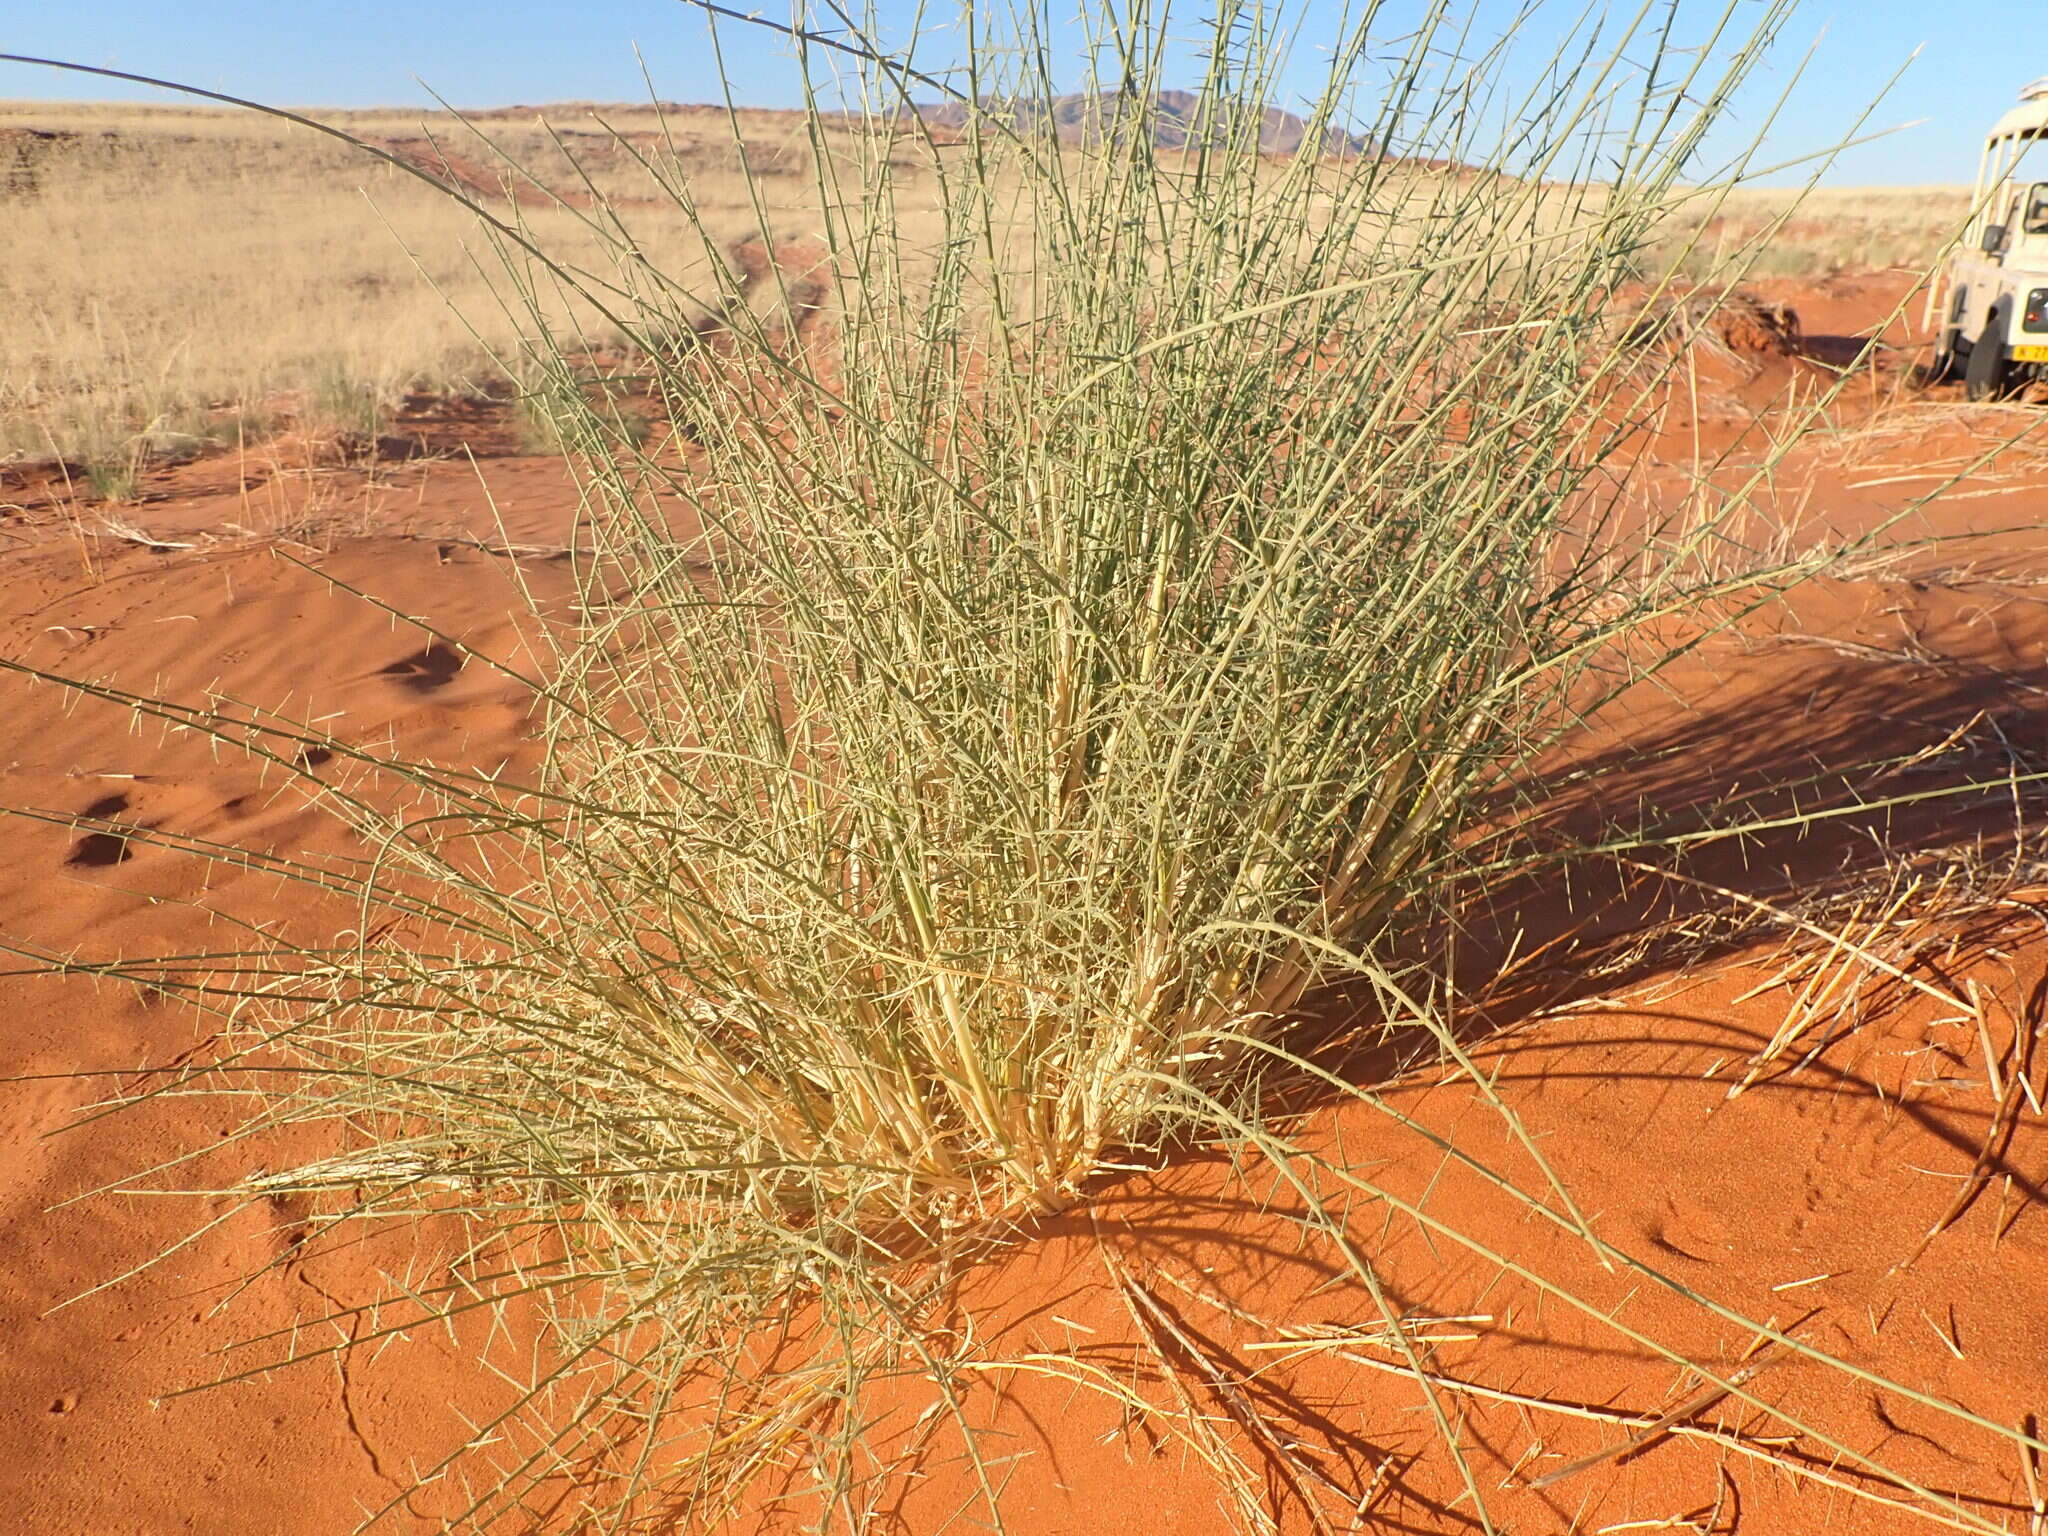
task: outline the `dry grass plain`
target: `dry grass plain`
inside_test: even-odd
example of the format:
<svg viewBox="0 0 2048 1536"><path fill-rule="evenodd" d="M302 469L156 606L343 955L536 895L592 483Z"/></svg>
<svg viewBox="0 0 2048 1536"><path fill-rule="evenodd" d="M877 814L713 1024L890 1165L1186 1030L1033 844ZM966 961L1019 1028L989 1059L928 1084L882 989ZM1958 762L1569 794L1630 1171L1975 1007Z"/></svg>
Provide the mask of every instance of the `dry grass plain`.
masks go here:
<svg viewBox="0 0 2048 1536"><path fill-rule="evenodd" d="M516 359L518 328L499 299L505 273L471 216L430 185L312 132L238 111L15 104L0 108L0 300L10 319L0 338L0 461L51 455L90 466L119 465L158 441L264 435L281 417L351 430L371 426L409 390L461 395L501 386ZM679 217L648 196L647 176L587 114L562 113L551 130L530 117L491 113L477 123L512 159L549 179L561 199L519 180L461 124L409 114L329 113L333 123L484 197L554 251L591 254L580 176L628 215L651 258L672 261L683 246ZM724 112L683 107L659 120L649 110L605 116L640 152L672 156L709 220L741 245L776 208L776 188L804 189L809 160L799 120L746 120L753 170L768 202L758 209L735 162Z"/></svg>
<svg viewBox="0 0 2048 1536"><path fill-rule="evenodd" d="M1893 269L1925 270L1935 262L1968 213L1969 192L1966 186L1940 187L1822 187L1806 191L1771 188L1737 189L1709 208L1682 210L1673 216L1671 231L1651 259L1688 249L1685 269L1703 276L1739 254L1756 253L1750 269L1758 277L1810 278Z"/></svg>
<svg viewBox="0 0 2048 1536"><path fill-rule="evenodd" d="M303 128L229 109L0 102L0 311L0 464L56 458L84 469L101 493L129 489L140 465L195 445L259 441L285 423L373 436L407 394L482 397L517 383L521 321L504 304L505 271L471 215L416 178ZM484 112L469 123L396 111L326 112L323 119L447 180L524 227L547 249L597 258L599 246L585 222L597 202L626 219L648 257L687 278L692 239L652 175L680 184L735 249L760 239L764 221L787 240L814 205L812 152L800 115L741 111L748 179L724 109L569 106ZM1963 188L1829 189L1795 204L1791 191L1741 189L1707 206L1679 208L1645 261L1704 276L1754 247L1760 276L1806 277L1930 264L1966 208ZM617 340L584 308L594 348Z"/></svg>

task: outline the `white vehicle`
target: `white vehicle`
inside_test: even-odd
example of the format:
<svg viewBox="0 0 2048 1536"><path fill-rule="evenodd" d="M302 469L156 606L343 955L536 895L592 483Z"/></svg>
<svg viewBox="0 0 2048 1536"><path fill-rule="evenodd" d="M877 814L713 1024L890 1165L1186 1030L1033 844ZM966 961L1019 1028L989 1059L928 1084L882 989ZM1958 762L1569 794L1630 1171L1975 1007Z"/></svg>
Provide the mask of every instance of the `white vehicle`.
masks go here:
<svg viewBox="0 0 2048 1536"><path fill-rule="evenodd" d="M2026 377L2048 376L2048 150L2028 161L2028 150L2048 139L2048 77L2023 89L2019 104L1999 120L1987 138L1978 171L1972 221L1961 244L1930 289L1926 320L1937 327L1934 362L1935 378L1963 377L1970 400L1995 399Z"/></svg>

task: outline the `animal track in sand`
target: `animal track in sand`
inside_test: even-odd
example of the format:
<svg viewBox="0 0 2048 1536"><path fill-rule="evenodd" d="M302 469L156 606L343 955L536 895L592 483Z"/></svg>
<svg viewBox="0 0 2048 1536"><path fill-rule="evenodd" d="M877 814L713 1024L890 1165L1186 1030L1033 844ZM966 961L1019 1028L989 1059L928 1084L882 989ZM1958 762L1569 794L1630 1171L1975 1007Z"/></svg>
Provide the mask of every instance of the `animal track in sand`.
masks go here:
<svg viewBox="0 0 2048 1536"><path fill-rule="evenodd" d="M1644 1225L1645 1236L1657 1247L1675 1255L1699 1263L1715 1263L1726 1257L1731 1250L1731 1232L1726 1222L1710 1207L1685 1195L1666 1196L1663 1212L1649 1218Z"/></svg>
<svg viewBox="0 0 2048 1536"><path fill-rule="evenodd" d="M411 690L422 693L434 692L448 685L463 668L464 658L453 649L437 642L430 642L423 650L380 669L378 675L392 678Z"/></svg>
<svg viewBox="0 0 2048 1536"><path fill-rule="evenodd" d="M65 862L69 865L87 868L106 868L123 862L133 855L125 834L111 831L94 831L84 835L74 844ZM109 820L129 808L130 801L126 793L115 793L99 799L81 813L81 819Z"/></svg>

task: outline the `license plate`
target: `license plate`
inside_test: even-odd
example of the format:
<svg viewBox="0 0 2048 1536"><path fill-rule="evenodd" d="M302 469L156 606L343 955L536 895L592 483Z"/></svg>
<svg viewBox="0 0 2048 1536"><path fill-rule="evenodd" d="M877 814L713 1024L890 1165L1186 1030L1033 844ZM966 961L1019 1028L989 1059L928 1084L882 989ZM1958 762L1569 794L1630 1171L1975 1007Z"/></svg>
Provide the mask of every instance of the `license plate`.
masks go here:
<svg viewBox="0 0 2048 1536"><path fill-rule="evenodd" d="M2048 363L2048 345L2023 345L2012 348L2011 355L2015 361L2030 363Z"/></svg>

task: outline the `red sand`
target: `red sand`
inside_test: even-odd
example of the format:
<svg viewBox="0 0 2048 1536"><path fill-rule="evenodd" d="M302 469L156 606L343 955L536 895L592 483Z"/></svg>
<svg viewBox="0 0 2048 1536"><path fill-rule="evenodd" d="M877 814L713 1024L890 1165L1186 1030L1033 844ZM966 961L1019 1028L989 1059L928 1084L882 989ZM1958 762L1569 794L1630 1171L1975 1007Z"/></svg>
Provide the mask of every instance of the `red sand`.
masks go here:
<svg viewBox="0 0 2048 1536"><path fill-rule="evenodd" d="M1651 957L1591 978L1587 949L1502 1003L1477 1058L1606 1241L1672 1279L1852 1363L2011 1426L2048 1409L2048 1128L2026 1107L1979 1200L1902 1270L1974 1165L1994 1113L1980 1039L1919 996L1892 997L1810 1063L1728 1099L1727 1085L1785 1015L1784 990L1743 998L1761 977L1757 950L1706 943L1682 970ZM115 1198L56 1204L228 1130L233 1107L176 1098L65 1130L77 1109L132 1078L77 1076L171 1066L208 1037L209 1020L128 983L0 976L0 1219L0 1529L45 1536L140 1532L341 1533L397 1495L499 1399L473 1336L431 1330L214 1391L167 1396L224 1373L218 1350L368 1297L378 1268L434 1251L431 1231L294 1260L294 1213L248 1211L104 1291L207 1219L184 1202ZM500 532L468 464L444 460L292 478L213 459L162 473L124 517L167 547L77 537L50 506L0 509L0 652L38 667L197 700L209 689L322 717L342 736L492 768L521 754L526 712L517 686L449 658L327 580L350 584L500 656L519 656L512 565L545 597L568 588L561 544L575 503L559 465L505 455L482 461ZM1128 1374L1147 1354L1114 1268L1136 1278L1191 1347L1248 1384L1200 1404L1228 1431L1243 1402L1300 1438L1331 1484L1368 1497L1365 1530L1479 1530L1414 1382L1323 1352L1294 1359L1250 1347L1292 1327L1373 1323L1370 1298L1298 1224L1299 1196L1210 1152L1119 1183L971 1275L958 1301L991 1357L1060 1350ZM2006 535L1919 558L1917 583L1878 573L1814 586L1621 707L1580 754L1609 813L1646 794L1673 805L1934 743L1980 710L2031 751L2048 716L2048 556L2030 535ZM280 852L341 850L342 834L250 768L46 687L0 679L0 800L59 818L4 823L0 935L87 957L225 946L233 935L213 914L309 926L336 921L269 875L218 868L121 839L124 822ZM1616 1424L1446 1391L1498 1530L1802 1533L1923 1529L1812 1441L1774 1452L1875 1499L1746 1457L1762 1417L1729 1401L1686 1419L1740 1443L1670 1436L1538 1488L1530 1484L1625 1436ZM1693 1392L1687 1373L1515 1275L1357 1194L1351 1228L1390 1298L1407 1314L1489 1318L1431 1354L1444 1378L1587 1408L1656 1414ZM968 1397L968 1414L999 1434L1009 1529L1034 1535L1228 1530L1217 1484L1179 1445L1155 1445L1103 1397L1025 1373L995 1371ZM1385 1115L1353 1102L1308 1111L1295 1133L1383 1189L1678 1351L1733 1367L1747 1332L1588 1252ZM1779 500L1842 532L1869 526L2025 417L1962 409L1947 391L1885 403L1894 368L1851 393L1840 434L1802 447L1778 477ZM1747 1388L1994 1523L2025 1530L2029 1495L2013 1449L1806 1361L1781 1361ZM2032 1037L2048 1015L2048 881L1933 954L1950 984L1982 987L1995 1050ZM1651 484L1677 495L1695 453L1753 435L1752 412L1808 364L1706 367L1698 408L1668 422ZM1402 1078L1383 1100L1534 1191L1541 1177L1469 1080ZM2011 455L1908 525L1949 534L2048 522L2048 486ZM956 1446L935 1435L875 1530L938 1532L972 1492ZM1787 291L1815 355L1843 352L1899 289L1879 278ZM1694 866L1729 885L1781 866L1810 881L1868 867L1868 844L1831 831ZM2011 830L1903 810L1890 831L1907 848ZM287 521L315 496L325 507L306 544L220 532ZM1285 1530L1309 1529L1300 1489L1274 1464L1267 1489ZM884 1448L931 1399L906 1387L874 1435ZM446 1488L395 1514L391 1530L434 1530ZM1532 892L1523 916L1557 923L1557 893ZM222 1184L248 1173L246 1150L213 1155ZM800 1503L743 1528L795 1526ZM275 1266L221 1310L236 1280Z"/></svg>

